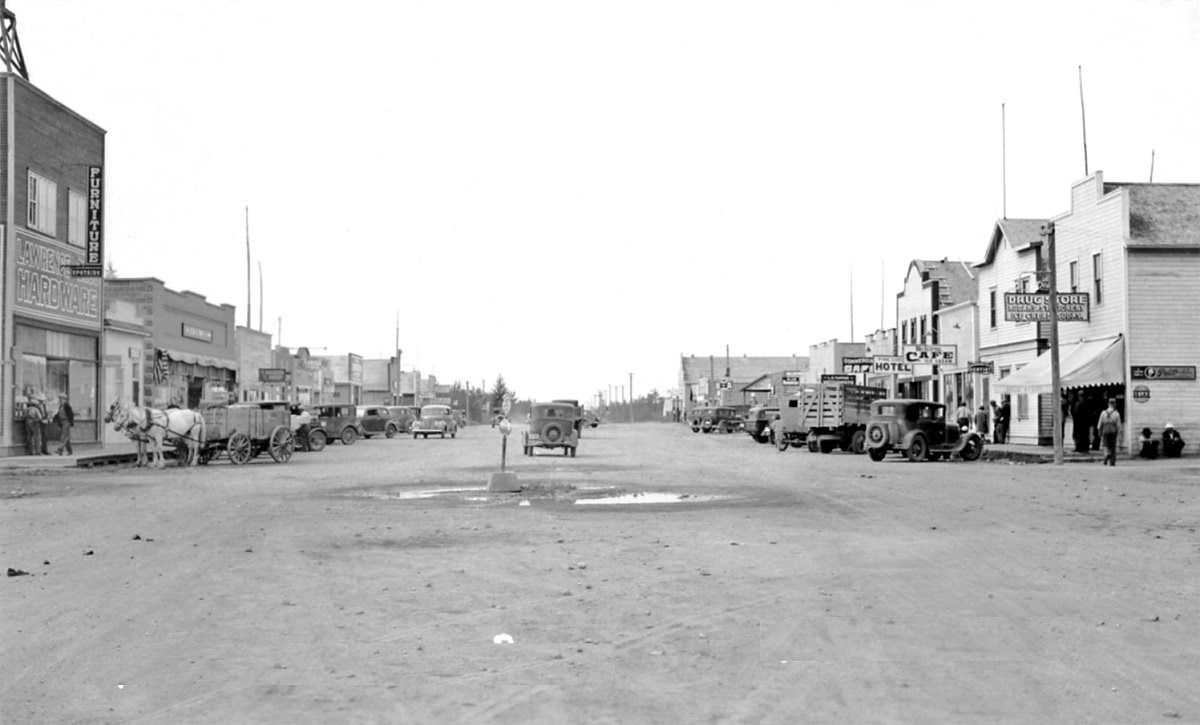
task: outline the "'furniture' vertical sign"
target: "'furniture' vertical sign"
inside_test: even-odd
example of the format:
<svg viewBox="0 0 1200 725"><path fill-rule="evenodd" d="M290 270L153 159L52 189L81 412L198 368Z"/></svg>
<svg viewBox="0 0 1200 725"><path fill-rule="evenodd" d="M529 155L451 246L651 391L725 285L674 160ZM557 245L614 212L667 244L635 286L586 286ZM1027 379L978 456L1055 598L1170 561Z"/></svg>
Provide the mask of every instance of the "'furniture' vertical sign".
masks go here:
<svg viewBox="0 0 1200 725"><path fill-rule="evenodd" d="M103 202L103 171L101 166L95 165L88 167L87 230L87 237L85 253L85 265L90 266L103 267L103 258L102 250L103 242L102 208Z"/></svg>

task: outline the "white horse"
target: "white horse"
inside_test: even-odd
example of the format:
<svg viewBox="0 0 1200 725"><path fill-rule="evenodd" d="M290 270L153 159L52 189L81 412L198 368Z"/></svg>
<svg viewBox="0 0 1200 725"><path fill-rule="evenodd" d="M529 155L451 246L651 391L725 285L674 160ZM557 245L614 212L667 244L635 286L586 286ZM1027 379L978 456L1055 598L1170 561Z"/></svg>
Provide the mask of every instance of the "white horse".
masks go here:
<svg viewBox="0 0 1200 725"><path fill-rule="evenodd" d="M195 466L199 461L199 452L205 441L205 421L200 413L187 409L173 409L163 410L126 404L114 401L105 417L105 421L111 421L116 429L138 443L138 466L146 465L145 446L151 444L154 467L164 468L162 451L165 443L177 444L181 442L186 445L187 454L181 465Z"/></svg>

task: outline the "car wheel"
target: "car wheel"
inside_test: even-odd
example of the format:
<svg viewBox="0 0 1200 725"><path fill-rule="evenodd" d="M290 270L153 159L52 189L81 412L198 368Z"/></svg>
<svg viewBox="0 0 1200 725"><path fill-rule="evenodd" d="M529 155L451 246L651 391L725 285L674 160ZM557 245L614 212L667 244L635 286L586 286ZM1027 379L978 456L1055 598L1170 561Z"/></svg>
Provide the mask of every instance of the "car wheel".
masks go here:
<svg viewBox="0 0 1200 725"><path fill-rule="evenodd" d="M806 443L808 451L814 453L819 452L819 443L815 434L811 430L806 439Z"/></svg>
<svg viewBox="0 0 1200 725"><path fill-rule="evenodd" d="M923 435L918 434L914 436L910 443L906 452L910 462L915 462L924 460L927 456L929 451L927 442Z"/></svg>
<svg viewBox="0 0 1200 725"><path fill-rule="evenodd" d="M389 424L385 431L385 437L389 439L394 438L397 433L397 428L394 424Z"/></svg>
<svg viewBox="0 0 1200 725"><path fill-rule="evenodd" d="M824 441L818 441L818 448L822 454L830 454L838 445L837 441L826 440Z"/></svg>
<svg viewBox="0 0 1200 725"><path fill-rule="evenodd" d="M412 435L412 436L414 440L418 439L418 434L414 432Z"/></svg>
<svg viewBox="0 0 1200 725"><path fill-rule="evenodd" d="M357 433L354 428L349 426L342 430L340 438L343 444L348 446L353 444L357 438Z"/></svg>
<svg viewBox="0 0 1200 725"><path fill-rule="evenodd" d="M864 430L856 430L851 437L849 451L854 454L859 455L865 452L866 434Z"/></svg>
<svg viewBox="0 0 1200 725"><path fill-rule="evenodd" d="M327 443L327 434L322 430L309 431L308 438L308 450L315 452L320 451L324 449Z"/></svg>
<svg viewBox="0 0 1200 725"><path fill-rule="evenodd" d="M698 419L694 419L691 424L691 428L694 433L700 432L701 428L700 423Z"/></svg>
<svg viewBox="0 0 1200 725"><path fill-rule="evenodd" d="M981 456L983 449L983 444L981 439L977 436L972 435L968 437L967 443L959 453L959 456L965 461L975 461Z"/></svg>
<svg viewBox="0 0 1200 725"><path fill-rule="evenodd" d="M885 457L888 450L884 448L869 448L867 452L871 460L877 462L882 461Z"/></svg>
<svg viewBox="0 0 1200 725"><path fill-rule="evenodd" d="M713 429L713 422L711 418L707 418L702 421L701 426L701 430L705 433L711 433Z"/></svg>

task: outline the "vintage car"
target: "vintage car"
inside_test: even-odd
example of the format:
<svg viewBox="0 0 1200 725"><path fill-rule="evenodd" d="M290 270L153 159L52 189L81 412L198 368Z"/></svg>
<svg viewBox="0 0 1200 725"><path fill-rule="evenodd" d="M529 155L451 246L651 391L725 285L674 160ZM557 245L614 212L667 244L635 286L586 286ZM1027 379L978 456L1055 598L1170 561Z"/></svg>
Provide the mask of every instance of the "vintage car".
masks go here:
<svg viewBox="0 0 1200 725"><path fill-rule="evenodd" d="M363 434L359 427L358 408L351 404L323 404L314 406L315 419L311 425L314 430L319 427L325 434L329 440L339 440L345 445L351 445Z"/></svg>
<svg viewBox="0 0 1200 725"><path fill-rule="evenodd" d="M358 406L358 428L364 438L369 438L381 434L390 439L402 431L398 422L394 420L388 407L381 405Z"/></svg>
<svg viewBox="0 0 1200 725"><path fill-rule="evenodd" d="M757 405L750 408L745 418L744 425L745 430L756 442L765 444L771 442L771 424L779 415L779 406Z"/></svg>
<svg viewBox="0 0 1200 725"><path fill-rule="evenodd" d="M592 428L600 426L601 420L597 414L593 411L584 411L582 419L582 425Z"/></svg>
<svg viewBox="0 0 1200 725"><path fill-rule="evenodd" d="M387 406L388 411L399 432L405 434L409 434L416 419L419 412L419 407L415 412L411 406Z"/></svg>
<svg viewBox="0 0 1200 725"><path fill-rule="evenodd" d="M742 415L734 407L724 406L707 406L693 409L691 417L691 427L694 432L710 433L715 430L722 433L730 433L742 429L744 422Z"/></svg>
<svg viewBox="0 0 1200 725"><path fill-rule="evenodd" d="M881 462L889 451L901 452L911 461L935 461L953 454L966 461L975 461L983 452L983 438L974 431L962 431L956 422L946 420L946 406L940 403L910 399L884 399L873 402L866 430L866 450L872 460Z"/></svg>
<svg viewBox="0 0 1200 725"><path fill-rule="evenodd" d="M414 440L419 436L427 439L431 435L439 435L444 439L447 434L452 438L456 437L457 427L449 406L438 404L424 405L420 410L420 416L414 423L411 430Z"/></svg>
<svg viewBox="0 0 1200 725"><path fill-rule="evenodd" d="M531 403L527 430L522 433L523 453L528 456L533 456L535 448L553 449L562 448L564 455L575 457L579 441L579 432L576 428L578 409L575 404L558 402L542 403Z"/></svg>
<svg viewBox="0 0 1200 725"><path fill-rule="evenodd" d="M290 423L295 437L295 450L300 451L318 451L323 450L327 442L327 434L315 422L315 415L302 404L285 404L289 407Z"/></svg>

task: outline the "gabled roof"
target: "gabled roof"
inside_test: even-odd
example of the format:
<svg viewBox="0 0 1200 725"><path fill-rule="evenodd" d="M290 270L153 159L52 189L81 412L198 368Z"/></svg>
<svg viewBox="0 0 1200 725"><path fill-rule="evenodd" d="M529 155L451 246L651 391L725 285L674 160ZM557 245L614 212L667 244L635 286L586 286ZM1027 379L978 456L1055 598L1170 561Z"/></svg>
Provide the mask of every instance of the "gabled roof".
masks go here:
<svg viewBox="0 0 1200 725"><path fill-rule="evenodd" d="M730 357L728 363L731 380L743 384L748 384L767 374L791 370L808 371L809 357L792 355L775 357ZM704 378L724 379L727 361L724 355L713 355L710 362L710 356L681 356L681 366L684 382L694 382Z"/></svg>
<svg viewBox="0 0 1200 725"><path fill-rule="evenodd" d="M1121 187L1127 191L1129 202L1129 220L1130 246L1157 248L1200 246L1200 184L1187 184L1117 183L1104 183L1105 195Z"/></svg>
<svg viewBox="0 0 1200 725"><path fill-rule="evenodd" d="M943 308L975 298L977 294L977 283L969 266L964 262L945 259L939 260L913 260L910 266L910 273L914 267L926 282L938 282L938 309Z"/></svg>
<svg viewBox="0 0 1200 725"><path fill-rule="evenodd" d="M983 261L976 264L976 268L987 266L993 263L996 252L1002 240L1007 240L1009 246L1018 251L1040 246L1042 241L1041 230L1048 223L1048 219L1002 219L997 221L993 229L990 241Z"/></svg>

